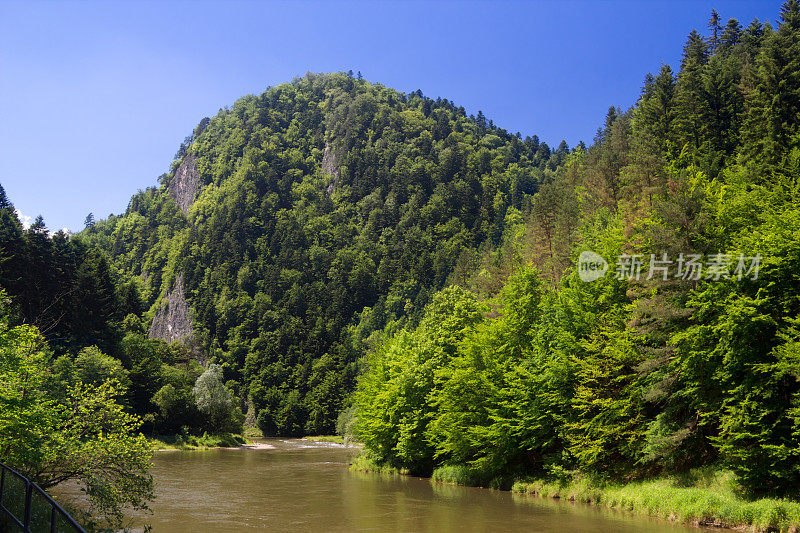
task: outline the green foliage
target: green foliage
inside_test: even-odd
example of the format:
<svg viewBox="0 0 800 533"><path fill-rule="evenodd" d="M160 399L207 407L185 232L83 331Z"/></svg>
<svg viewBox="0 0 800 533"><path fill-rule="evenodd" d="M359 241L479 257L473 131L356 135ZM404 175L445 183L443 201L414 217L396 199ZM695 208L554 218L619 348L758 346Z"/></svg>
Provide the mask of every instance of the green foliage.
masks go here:
<svg viewBox="0 0 800 533"><path fill-rule="evenodd" d="M695 520L786 529L797 524L792 505L778 500L741 501L762 496L800 498L800 321L800 212L800 168L795 136L800 119L794 95L800 67L792 51L800 38L800 3L786 1L777 32L755 23L743 31L734 19L723 29L714 23L715 36L709 44L696 32L690 34L678 76L667 66L646 80L639 103L627 112L611 108L593 146L570 154L555 171L547 171L525 217L511 225L498 249L467 260L478 273L450 279L475 288L492 311L455 337L444 357L432 349L440 335L430 324L447 324L447 318L430 307L417 328L386 329L377 348L367 355L355 397L356 425L367 454L376 464L434 474L437 481L484 485L526 475L550 480L537 490L552 493L577 475L581 498ZM666 471L686 476L700 466L729 468L738 495L718 495L692 489L669 489L648 483L597 491L589 487L656 476ZM647 275L648 256L727 253L733 262L728 275L688 279L669 274L668 280ZM605 277L590 283L582 282L573 266L581 250L595 251L612 262ZM646 269L634 280L615 277L615 258L624 253L643 255ZM761 256L758 275L733 275L738 256Z"/></svg>
<svg viewBox="0 0 800 533"><path fill-rule="evenodd" d="M119 368L111 364L112 372L85 372L86 376L104 380L96 384L79 381L67 387L63 394L53 393L48 386L52 381L48 368L51 360L47 345L34 327L24 325L10 328L5 308L0 311L0 454L0 461L11 465L46 489L66 481L76 481L86 491L90 508L90 515L119 528L125 508L144 509L153 495L153 483L149 472L151 451L144 437L136 434L141 421L135 416L127 413L115 400L124 392L114 375ZM107 357L95 350L83 351L79 372L97 369L89 362L105 362ZM1 290L0 298L6 299Z"/></svg>
<svg viewBox="0 0 800 533"><path fill-rule="evenodd" d="M172 171L163 178L161 187L138 192L124 216L99 221L75 240L103 249L122 273L138 280L147 317L151 317L178 275L182 277L194 322L196 347L225 368L225 376L241 384L240 396L250 399L267 434L332 434L336 419L355 383L359 359L372 334L393 322L398 327L418 321L432 293L442 288L464 252L500 242L509 208L527 209L546 169L552 171L569 155L565 142L555 151L535 138L522 139L494 126L481 115L473 118L447 100L426 98L419 92L405 94L342 74L310 75L239 100L204 123L183 146ZM185 217L168 191L179 165L194 161L202 189Z"/></svg>
<svg viewBox="0 0 800 533"><path fill-rule="evenodd" d="M389 463L392 467L430 474L434 463L435 447L424 436L437 411L434 401L438 392L437 372L452 358L464 336L483 320L483 313L488 310L478 302L475 296L457 287L450 287L434 296L420 325L413 333L401 332L367 360L369 371L361 378L355 397L358 414L356 430L359 437L376 455L379 461Z"/></svg>
<svg viewBox="0 0 800 533"><path fill-rule="evenodd" d="M0 281L14 301L13 322L38 325L59 357L38 386L50 390L47 402L20 403L20 419L8 416L5 424L57 424L57 403L78 394L117 395L136 413L149 415L149 431L240 431L244 406L264 435L340 434L357 437L366 447L356 467L434 475L438 481L503 486L520 475L546 479L537 493L578 485L579 497L627 508L645 508L691 520L723 519L759 527L795 526L795 507L777 499L743 503L732 496L643 480L628 490L613 484L671 473L687 477L698 467L728 468L743 497L800 497L800 297L800 2L786 1L776 30L755 21L746 28L713 12L709 37L690 32L678 70L666 65L647 78L632 109L610 108L592 146L569 149L564 141L554 150L534 137L521 139L445 100L398 92L343 74L310 75L242 99L199 124L157 186L135 194L124 215L92 223L78 236L50 235L41 218L24 230L0 187ZM653 257L716 253L762 257L759 277L615 277L621 253ZM145 327L181 277L195 335L172 345L145 337ZM573 267L581 251L596 251L611 262L606 277L586 284ZM170 191L190 173L201 185L193 204L184 213ZM50 356L42 350L13 364L39 368ZM130 384L127 392L105 385L109 377Z"/></svg>
<svg viewBox="0 0 800 533"><path fill-rule="evenodd" d="M184 450L189 450L215 448L235 448L246 444L247 440L239 434L222 433L210 435L207 433L197 436L186 433L181 433L173 435L164 435L148 440L154 450L167 450L171 449Z"/></svg>
<svg viewBox="0 0 800 533"><path fill-rule="evenodd" d="M89 385L97 386L112 379L126 388L129 381L127 376L128 372L124 368L119 360L103 354L97 347L93 346L84 349L79 352L74 362L73 380Z"/></svg>
<svg viewBox="0 0 800 533"><path fill-rule="evenodd" d="M239 408L231 391L227 389L222 381L222 369L219 365L211 364L197 379L192 391L198 409L207 416L210 422L210 427L217 432L226 433L241 433L244 420L244 416ZM161 394L157 399L166 401L165 394ZM163 388L158 392L163 392Z"/></svg>
<svg viewBox="0 0 800 533"><path fill-rule="evenodd" d="M345 409L338 415L336 425L336 432L337 436L341 437L344 443L356 442L358 441L358 437L355 426L356 418L356 406L352 405Z"/></svg>

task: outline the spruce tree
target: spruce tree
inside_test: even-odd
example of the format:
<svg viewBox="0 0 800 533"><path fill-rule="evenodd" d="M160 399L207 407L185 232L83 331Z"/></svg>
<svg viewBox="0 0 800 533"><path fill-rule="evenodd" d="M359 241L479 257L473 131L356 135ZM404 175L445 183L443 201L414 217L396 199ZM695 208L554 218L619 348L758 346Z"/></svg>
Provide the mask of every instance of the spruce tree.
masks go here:
<svg viewBox="0 0 800 533"><path fill-rule="evenodd" d="M634 139L631 155L631 180L628 185L633 196L647 199L648 204L652 205L653 195L662 191L665 184L665 174L664 169L667 158L674 154L676 145L674 131L675 107L675 79L670 65L663 65L658 76L647 82L644 90L633 116L633 134Z"/></svg>
<svg viewBox="0 0 800 533"><path fill-rule="evenodd" d="M732 18L727 23L722 33L720 40L720 52L724 54L730 53L731 50L740 42L742 34L742 29L741 25L737 20Z"/></svg>
<svg viewBox="0 0 800 533"><path fill-rule="evenodd" d="M769 168L777 168L786 154L800 144L800 1L789 0L783 4L779 31L768 34L757 59L757 71L755 75L755 86L748 100L748 107L744 153L747 159L752 163Z"/></svg>
<svg viewBox="0 0 800 533"><path fill-rule="evenodd" d="M710 48L712 52L716 51L719 44L719 35L722 30L720 22L721 21L719 13L714 9L712 9L708 24L708 27L711 33L709 38L709 42Z"/></svg>
<svg viewBox="0 0 800 533"><path fill-rule="evenodd" d="M698 32L693 30L689 35L684 47L680 73L677 78L675 103L676 113L676 129L677 141L680 147L687 145L695 158L699 155L705 131L704 117L705 113L705 103L702 78L703 70L708 59L708 47Z"/></svg>
<svg viewBox="0 0 800 533"><path fill-rule="evenodd" d="M13 209L13 205L8 198L2 184L0 184L0 209Z"/></svg>

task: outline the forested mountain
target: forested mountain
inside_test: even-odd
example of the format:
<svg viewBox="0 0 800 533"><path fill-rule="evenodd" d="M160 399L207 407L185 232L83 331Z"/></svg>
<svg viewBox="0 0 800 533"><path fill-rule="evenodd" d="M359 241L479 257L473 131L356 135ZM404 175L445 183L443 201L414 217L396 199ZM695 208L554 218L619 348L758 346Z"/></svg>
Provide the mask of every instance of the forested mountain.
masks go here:
<svg viewBox="0 0 800 533"><path fill-rule="evenodd" d="M349 74L311 74L241 100L199 123L156 186L134 194L124 215L93 221L79 235L49 234L41 218L25 230L0 188L0 284L11 300L10 323L37 325L49 343L42 353L43 389L58 397L63 384L120 382L120 404L145 418L145 432L240 430L245 411L267 436L332 432L339 412L375 462L426 474L442 467L462 466L469 480L500 485L520 475L629 479L708 465L730 467L750 492L796 496L800 480L800 297L800 6L792 0L783 5L778 26L712 18L706 35L690 32L680 66L646 76L637 104L627 110L611 107L591 146L550 148L536 139L512 134L446 100L401 93ZM596 252L610 263L607 274L587 283L577 265L581 252Z"/></svg>
<svg viewBox="0 0 800 533"><path fill-rule="evenodd" d="M512 274L494 298L486 298L475 281L437 293L418 327L390 333L371 355L355 396L354 427L375 463L482 485L506 486L523 476L621 481L667 473L691 473L695 467L731 468L745 493L800 497L800 209L800 6L796 0L784 3L777 28L755 21L745 28L732 18L724 27L714 12L707 35L690 32L678 72L664 64L656 76L647 76L638 102L627 112L612 107L591 148L572 152L554 174L545 176L533 200L530 219L506 230L505 267L494 272ZM580 255L590 250L610 262L606 274L592 281L577 267Z"/></svg>
<svg viewBox="0 0 800 533"><path fill-rule="evenodd" d="M211 119L204 119L179 150L170 172L160 178L160 186L136 193L124 215L97 222L73 239L106 255L122 277L135 283L143 301L144 323L151 337L183 341L202 364L212 360L222 365L226 382L239 398L249 399L249 412L267 434L330 433L358 375L358 362L372 332L419 317L430 296L449 281L474 269L484 250L501 241L506 219L527 211L539 183L562 164L569 152L565 142L554 151L536 138L521 138L496 127L480 113L473 118L447 100L432 100L417 92L406 95L348 74L308 75L255 96L246 96Z"/></svg>

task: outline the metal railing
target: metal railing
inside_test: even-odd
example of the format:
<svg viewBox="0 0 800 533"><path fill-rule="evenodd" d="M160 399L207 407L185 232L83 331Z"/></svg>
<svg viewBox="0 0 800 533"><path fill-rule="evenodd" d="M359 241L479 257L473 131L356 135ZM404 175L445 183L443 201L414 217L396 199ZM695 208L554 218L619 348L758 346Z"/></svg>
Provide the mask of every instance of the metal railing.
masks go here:
<svg viewBox="0 0 800 533"><path fill-rule="evenodd" d="M86 533L85 529L76 522L73 518L40 487L16 471L0 462L0 532L45 533L70 533L74 532Z"/></svg>

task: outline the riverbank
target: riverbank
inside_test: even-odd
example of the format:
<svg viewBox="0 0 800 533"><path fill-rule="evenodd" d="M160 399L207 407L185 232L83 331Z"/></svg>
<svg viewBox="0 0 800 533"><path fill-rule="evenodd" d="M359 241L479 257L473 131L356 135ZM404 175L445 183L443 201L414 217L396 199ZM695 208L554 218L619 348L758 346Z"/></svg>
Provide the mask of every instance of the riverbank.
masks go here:
<svg viewBox="0 0 800 533"><path fill-rule="evenodd" d="M675 479L664 478L618 485L595 486L587 481L556 483L537 480L516 482L511 489L515 493L546 498L557 498L609 507L701 526L712 526L733 528L761 532L771 531L800 532L800 502L766 498L748 501L737 495L726 478L730 473L719 473L711 479L709 484L700 483L693 486L680 486Z"/></svg>
<svg viewBox="0 0 800 533"><path fill-rule="evenodd" d="M554 481L530 479L514 481L510 490L521 497L535 497L557 499L596 505L698 526L715 526L756 532L800 533L800 502L787 500L765 498L749 501L739 495L732 473L706 470L695 473L687 478L664 478L620 484L594 484L588 480ZM499 488L494 482L482 483L479 475L465 466L445 466L434 471L430 479L432 483ZM407 475L407 471L379 465L361 453L350 463L353 470L393 475ZM504 489L509 486L507 481L502 484Z"/></svg>
<svg viewBox="0 0 800 533"><path fill-rule="evenodd" d="M318 442L322 442L346 445L359 445L361 444L350 442L345 442L344 436L334 435L319 435L315 436L307 436L301 438L304 440Z"/></svg>
<svg viewBox="0 0 800 533"><path fill-rule="evenodd" d="M222 448L248 448L252 449L263 448L272 448L272 446L255 441L238 434L225 434L213 435L203 434L202 436L184 435L176 434L178 435L160 435L152 437L148 439L154 451L195 450Z"/></svg>

